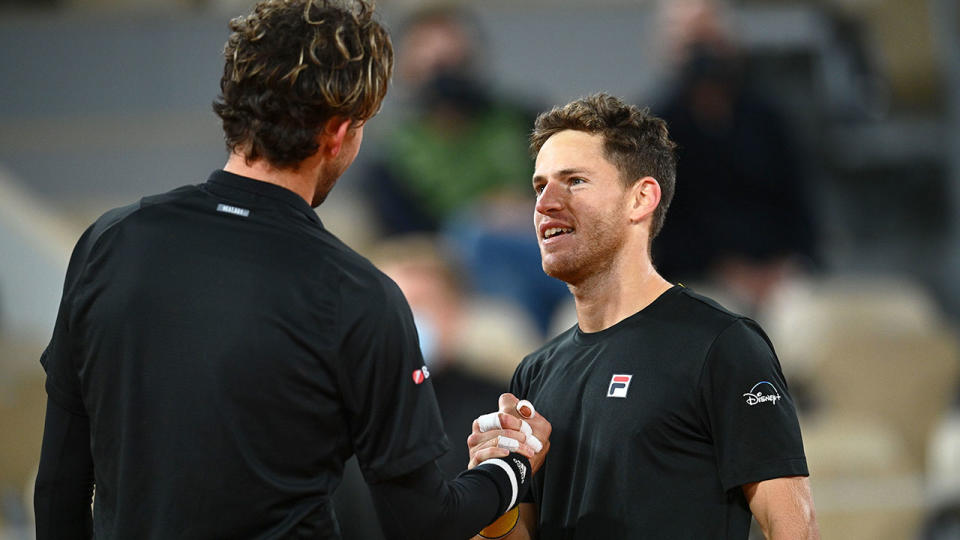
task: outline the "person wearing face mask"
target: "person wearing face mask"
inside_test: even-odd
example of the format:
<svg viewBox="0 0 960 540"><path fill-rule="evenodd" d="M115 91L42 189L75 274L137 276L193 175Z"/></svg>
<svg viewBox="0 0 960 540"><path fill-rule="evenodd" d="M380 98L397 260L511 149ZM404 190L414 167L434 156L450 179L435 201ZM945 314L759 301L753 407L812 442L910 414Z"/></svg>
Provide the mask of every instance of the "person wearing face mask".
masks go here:
<svg viewBox="0 0 960 540"><path fill-rule="evenodd" d="M527 310L542 332L546 331L556 306L567 297L566 287L540 273L535 244L528 234L529 222L526 184L533 168L524 150L528 128L535 115L534 110L494 91L482 65L483 38L479 27L469 13L459 8L435 7L415 12L401 30L398 46L398 80L408 112L382 142L384 150L361 177L368 187L364 191L385 237L413 233L438 233L448 237L457 249L453 254L466 272L463 284L472 292L506 299Z"/></svg>
<svg viewBox="0 0 960 540"><path fill-rule="evenodd" d="M402 29L398 45L397 78L409 112L384 142L384 157L376 163L367 178L377 188L369 193L386 234L439 231L452 216L490 200L519 197L531 170L529 160L522 150L528 125L535 114L493 93L481 67L480 53L483 48L479 28L466 12L453 8L428 8L414 13Z"/></svg>

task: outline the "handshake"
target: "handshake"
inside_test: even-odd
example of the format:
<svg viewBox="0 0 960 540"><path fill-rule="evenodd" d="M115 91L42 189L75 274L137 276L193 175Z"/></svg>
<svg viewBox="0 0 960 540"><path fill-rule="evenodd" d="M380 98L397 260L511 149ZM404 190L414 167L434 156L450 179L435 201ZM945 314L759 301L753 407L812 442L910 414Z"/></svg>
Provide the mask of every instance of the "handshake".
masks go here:
<svg viewBox="0 0 960 540"><path fill-rule="evenodd" d="M523 455L530 461L530 479L540 469L549 450L552 426L542 415L538 415L532 403L526 400L519 400L512 394L506 393L499 396L499 411L482 415L474 420L471 433L467 440L470 454L468 469L472 469L481 463L493 459L497 461L513 452ZM478 538L500 538L510 533L518 523L519 517L518 507L513 504L521 501L515 499L506 513L479 533ZM519 482L525 484L525 472L521 467ZM517 486L514 484L515 496Z"/></svg>
<svg viewBox="0 0 960 540"><path fill-rule="evenodd" d="M499 410L481 416L474 420L471 433L467 440L470 457L468 470L489 459L506 457L510 452L515 452L527 457L531 465L532 473L536 473L542 465L549 450L552 426L542 415L538 415L532 403L526 400L519 400L513 394L506 393L499 396Z"/></svg>

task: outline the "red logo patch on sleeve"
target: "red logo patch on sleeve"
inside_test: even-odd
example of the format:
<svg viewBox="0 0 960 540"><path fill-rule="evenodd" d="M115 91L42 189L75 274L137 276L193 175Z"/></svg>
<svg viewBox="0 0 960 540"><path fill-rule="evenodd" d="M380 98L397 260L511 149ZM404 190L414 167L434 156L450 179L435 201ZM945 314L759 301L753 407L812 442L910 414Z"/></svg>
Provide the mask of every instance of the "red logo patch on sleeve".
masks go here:
<svg viewBox="0 0 960 540"><path fill-rule="evenodd" d="M425 365L421 368L413 371L412 376L414 383L418 385L424 382L430 376L428 368Z"/></svg>

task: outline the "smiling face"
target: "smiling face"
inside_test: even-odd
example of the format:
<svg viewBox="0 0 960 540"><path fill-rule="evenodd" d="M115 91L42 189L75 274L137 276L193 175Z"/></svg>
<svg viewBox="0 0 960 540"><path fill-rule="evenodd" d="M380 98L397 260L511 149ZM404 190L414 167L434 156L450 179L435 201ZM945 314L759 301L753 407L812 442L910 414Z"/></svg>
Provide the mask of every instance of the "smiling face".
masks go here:
<svg viewBox="0 0 960 540"><path fill-rule="evenodd" d="M537 156L533 184L537 196L534 218L544 273L574 285L613 266L627 239L630 223L628 215L630 191L622 182L619 170L604 156L604 137L579 131L567 130L552 135L542 146Z"/></svg>

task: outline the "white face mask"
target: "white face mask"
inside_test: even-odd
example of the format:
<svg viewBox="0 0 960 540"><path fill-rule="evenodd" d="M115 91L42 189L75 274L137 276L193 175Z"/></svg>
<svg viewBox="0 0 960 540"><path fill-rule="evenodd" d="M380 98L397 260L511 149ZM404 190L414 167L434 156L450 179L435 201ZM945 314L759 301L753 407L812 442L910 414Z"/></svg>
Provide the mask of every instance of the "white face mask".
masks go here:
<svg viewBox="0 0 960 540"><path fill-rule="evenodd" d="M430 317L422 313L418 313L413 311L415 325L418 333L420 346L424 361L428 368L432 368L437 359L436 357L438 345L438 339L436 327Z"/></svg>

